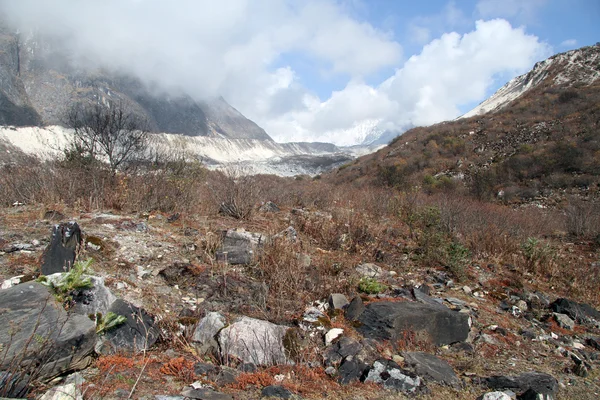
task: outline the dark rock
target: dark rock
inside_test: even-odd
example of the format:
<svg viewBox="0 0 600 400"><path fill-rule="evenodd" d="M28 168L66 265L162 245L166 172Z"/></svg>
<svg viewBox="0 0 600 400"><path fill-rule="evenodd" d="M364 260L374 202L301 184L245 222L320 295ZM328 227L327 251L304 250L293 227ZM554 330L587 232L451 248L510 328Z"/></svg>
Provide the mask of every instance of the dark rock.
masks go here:
<svg viewBox="0 0 600 400"><path fill-rule="evenodd" d="M196 236L200 234L199 230L194 228L186 227L184 230L184 236Z"/></svg>
<svg viewBox="0 0 600 400"><path fill-rule="evenodd" d="M210 388L205 388L195 389L191 387L187 387L182 391L181 395L187 398L201 400L233 400L233 396L216 391Z"/></svg>
<svg viewBox="0 0 600 400"><path fill-rule="evenodd" d="M442 304L443 300L438 298L435 298L431 297L423 291L419 289L413 287L412 294L417 301L426 304L430 305L434 307L440 307L447 310L447 307L446 307Z"/></svg>
<svg viewBox="0 0 600 400"><path fill-rule="evenodd" d="M234 265L241 264L248 264L252 262L254 258L254 254L257 249L263 245L264 239L262 234L247 232L244 230L231 229L223 233L223 242L221 250L217 251L216 255L218 260Z"/></svg>
<svg viewBox="0 0 600 400"><path fill-rule="evenodd" d="M174 213L167 218L167 222L172 223L180 219L180 213Z"/></svg>
<svg viewBox="0 0 600 400"><path fill-rule="evenodd" d="M539 393L533 389L528 389L528 390L521 394L522 395L517 396L517 400L553 400L555 397L552 395Z"/></svg>
<svg viewBox="0 0 600 400"><path fill-rule="evenodd" d="M218 385L223 386L235 383L237 378L240 374L240 371L226 366L222 366L219 371L214 380Z"/></svg>
<svg viewBox="0 0 600 400"><path fill-rule="evenodd" d="M324 354L324 362L326 366L331 366L340 364L342 360L350 356L355 356L363 349L363 345L354 339L349 337L342 337L342 338L329 347Z"/></svg>
<svg viewBox="0 0 600 400"><path fill-rule="evenodd" d="M548 374L537 372L527 372L514 376L493 376L485 379L484 384L491 389L510 389L524 394L526 392L530 390L537 395L548 395L554 398L558 387L558 382L554 377Z"/></svg>
<svg viewBox="0 0 600 400"><path fill-rule="evenodd" d="M460 381L451 366L445 361L431 354L420 352L407 352L403 354L405 360L405 364L411 367L417 375L429 380L439 383L449 385L457 388L460 387Z"/></svg>
<svg viewBox="0 0 600 400"><path fill-rule="evenodd" d="M472 353L474 352L474 348L472 344L465 342L458 342L451 345L451 349L454 351L458 352L462 351L468 353Z"/></svg>
<svg viewBox="0 0 600 400"><path fill-rule="evenodd" d="M35 282L28 282L0 291L0 343L3 349L1 368L6 368L12 363L18 366L41 364L35 369L36 376L42 379L52 378L70 370L86 368L89 364L96 340L95 324L86 316L74 314L68 314L50 293L47 287Z"/></svg>
<svg viewBox="0 0 600 400"><path fill-rule="evenodd" d="M256 365L252 363L243 363L238 366L238 368L239 370L246 373L253 373L257 371L258 369Z"/></svg>
<svg viewBox="0 0 600 400"><path fill-rule="evenodd" d="M521 334L524 338L531 339L535 339L537 336L534 332L526 330L525 330L521 332Z"/></svg>
<svg viewBox="0 0 600 400"><path fill-rule="evenodd" d="M346 308L345 313L345 318L350 321L354 321L358 319L363 312L365 311L365 307L362 300L359 296L355 296Z"/></svg>
<svg viewBox="0 0 600 400"><path fill-rule="evenodd" d="M30 389L29 385L30 377L29 375L22 373L11 373L3 371L0 371L0 393L7 398L24 398L28 393Z"/></svg>
<svg viewBox="0 0 600 400"><path fill-rule="evenodd" d="M148 350L158 339L159 333L153 319L146 311L118 298L111 306L108 311L127 318L126 322L108 331L101 336L98 341L95 348L96 352L103 355L121 352L140 352Z"/></svg>
<svg viewBox="0 0 600 400"><path fill-rule="evenodd" d="M470 329L467 315L431 305L409 302L375 302L366 306L364 311L357 320L362 324L356 329L366 337L381 340L397 340L403 337L404 332L411 331L439 346L466 340Z"/></svg>
<svg viewBox="0 0 600 400"><path fill-rule="evenodd" d="M586 344L591 347L597 350L600 350L600 339L596 338L591 338L591 337L586 339Z"/></svg>
<svg viewBox="0 0 600 400"><path fill-rule="evenodd" d="M208 375L214 373L216 373L216 367L212 364L202 362L198 362L194 364L194 373L197 375Z"/></svg>
<svg viewBox="0 0 600 400"><path fill-rule="evenodd" d="M556 313L565 314L574 320L580 323L590 322L590 318L600 322L600 312L595 309L588 304L580 303L564 298L559 298L550 305L550 308Z"/></svg>
<svg viewBox="0 0 600 400"><path fill-rule="evenodd" d="M371 382L381 384L386 388L413 394L424 389L424 385L420 377L409 371L403 370L394 362L389 360L381 359L374 362L372 367L367 371L364 382Z"/></svg>
<svg viewBox="0 0 600 400"><path fill-rule="evenodd" d="M69 271L73 265L78 251L82 243L82 237L80 228L76 222L70 222L57 225L53 228L51 240L42 257L42 261L41 274L48 275L55 273Z"/></svg>
<svg viewBox="0 0 600 400"><path fill-rule="evenodd" d="M166 267L159 272L159 275L170 285L181 285L187 281L190 275L194 273L192 264L188 263L176 262Z"/></svg>
<svg viewBox="0 0 600 400"><path fill-rule="evenodd" d="M293 394L287 389L281 386L277 385L272 385L266 387L262 389L261 393L261 397L270 397L288 399L292 398Z"/></svg>
<svg viewBox="0 0 600 400"><path fill-rule="evenodd" d="M348 384L354 382L360 381L363 376L365 372L369 367L368 365L354 358L351 357L344 360L340 366L338 370L338 379L339 383L344 384Z"/></svg>

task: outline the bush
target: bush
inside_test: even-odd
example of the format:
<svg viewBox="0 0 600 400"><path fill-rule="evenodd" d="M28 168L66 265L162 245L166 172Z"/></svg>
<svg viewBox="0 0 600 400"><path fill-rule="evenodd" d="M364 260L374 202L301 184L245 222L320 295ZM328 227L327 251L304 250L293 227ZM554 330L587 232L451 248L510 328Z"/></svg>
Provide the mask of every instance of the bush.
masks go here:
<svg viewBox="0 0 600 400"><path fill-rule="evenodd" d="M363 293L370 294L378 294L387 291L387 286L383 284L372 278L362 278L358 285L358 290Z"/></svg>

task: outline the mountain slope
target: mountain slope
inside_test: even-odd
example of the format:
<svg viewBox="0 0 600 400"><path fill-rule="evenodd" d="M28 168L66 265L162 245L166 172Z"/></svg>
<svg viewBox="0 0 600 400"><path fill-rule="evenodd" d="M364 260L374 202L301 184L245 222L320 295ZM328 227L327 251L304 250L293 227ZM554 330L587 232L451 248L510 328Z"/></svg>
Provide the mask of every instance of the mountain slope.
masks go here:
<svg viewBox="0 0 600 400"><path fill-rule="evenodd" d="M173 94L159 90L133 77L96 68L79 68L70 58L70 54L57 38L40 37L34 33L16 35L5 27L0 27L0 124L20 126L45 126L62 124L67 111L74 103L81 102L99 103L121 102L147 119L155 132L177 133L194 136L207 136L243 139L272 140L262 128L246 118L221 98L198 102L182 92Z"/></svg>
<svg viewBox="0 0 600 400"><path fill-rule="evenodd" d="M527 92L540 85L558 86L589 85L600 79L600 53L597 45L582 48L558 54L536 64L531 71L513 79L499 89L496 93L476 107L459 118L466 118L491 112L499 111Z"/></svg>
<svg viewBox="0 0 600 400"><path fill-rule="evenodd" d="M495 98L483 104L496 104L485 113L483 107L478 110L481 114L431 126L411 129L378 152L361 158L350 166L331 173L325 178L335 182L348 182L405 187L417 185L430 192L466 188L477 198L519 202L533 200L545 203L557 203L570 194L587 197L600 195L600 79L598 79L600 44L555 56L538 64L530 73L518 78L499 91Z"/></svg>

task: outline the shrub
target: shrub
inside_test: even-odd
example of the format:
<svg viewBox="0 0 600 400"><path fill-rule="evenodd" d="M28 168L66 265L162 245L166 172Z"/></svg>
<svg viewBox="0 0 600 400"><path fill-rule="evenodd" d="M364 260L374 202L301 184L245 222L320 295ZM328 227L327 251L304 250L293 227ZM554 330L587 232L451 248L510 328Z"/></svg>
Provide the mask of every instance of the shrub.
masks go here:
<svg viewBox="0 0 600 400"><path fill-rule="evenodd" d="M384 292L387 290L387 286L383 284L372 278L362 278L358 285L358 290L363 293L370 294L376 294Z"/></svg>

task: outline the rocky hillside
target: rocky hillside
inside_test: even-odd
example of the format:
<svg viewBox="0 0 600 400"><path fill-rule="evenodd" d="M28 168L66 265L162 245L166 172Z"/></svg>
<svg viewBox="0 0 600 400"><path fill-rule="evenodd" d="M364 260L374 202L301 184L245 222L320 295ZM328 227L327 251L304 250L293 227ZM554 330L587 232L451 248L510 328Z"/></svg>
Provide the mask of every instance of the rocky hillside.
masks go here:
<svg viewBox="0 0 600 400"><path fill-rule="evenodd" d="M600 170L598 151L600 144L600 66L599 60L600 44L557 55L537 64L531 72L510 82L487 101L461 119L410 130L376 153L364 157L333 172L328 178L337 182L367 183L394 186L419 185L432 192L456 188L466 188L480 199L497 199L507 202L535 201L553 204L560 203L569 194L587 197L597 195Z"/></svg>
<svg viewBox="0 0 600 400"><path fill-rule="evenodd" d="M78 67L71 62L69 52L62 48L59 40L39 36L33 33L16 34L7 28L0 28L0 79L0 124L18 126L42 126L62 124L68 109L76 102L123 102L149 121L154 132L176 133L194 136L207 136L237 139L271 140L264 130L241 114L221 98L199 102L184 94L170 94L141 82L137 79L110 71Z"/></svg>

